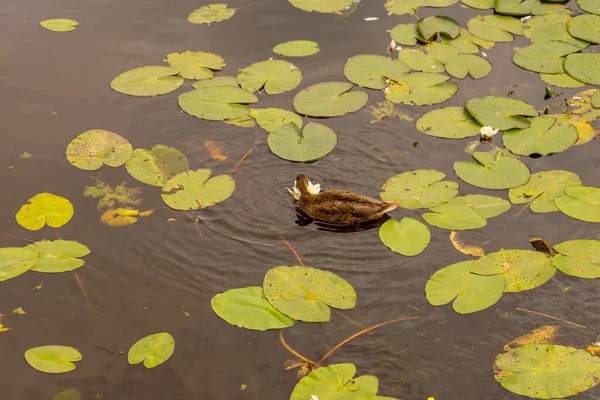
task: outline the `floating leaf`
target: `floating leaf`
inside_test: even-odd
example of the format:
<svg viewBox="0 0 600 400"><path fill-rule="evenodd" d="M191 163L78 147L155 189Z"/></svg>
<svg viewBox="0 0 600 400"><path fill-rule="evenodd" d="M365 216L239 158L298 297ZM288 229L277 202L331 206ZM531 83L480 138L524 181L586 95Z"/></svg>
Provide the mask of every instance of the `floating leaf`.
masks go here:
<svg viewBox="0 0 600 400"><path fill-rule="evenodd" d="M30 270L45 273L60 273L74 270L83 266L86 262L78 258L88 255L90 251L88 247L76 241L66 240L44 240L25 246L29 249L39 253L39 258L35 264Z"/></svg>
<svg viewBox="0 0 600 400"><path fill-rule="evenodd" d="M565 73L560 73L558 74L540 74L541 79L545 82L551 85L563 88L577 88L582 87L586 84L573 78L569 75Z"/></svg>
<svg viewBox="0 0 600 400"><path fill-rule="evenodd" d="M431 42L426 45L425 50L429 56L430 56L445 64L451 59L458 56L461 52L459 49L449 44L437 42Z"/></svg>
<svg viewBox="0 0 600 400"><path fill-rule="evenodd" d="M532 8L540 4L540 0L495 0L495 11L498 13L507 15L520 16L528 15L532 13Z"/></svg>
<svg viewBox="0 0 600 400"><path fill-rule="evenodd" d="M219 76L209 79L205 79L195 82L192 86L193 88L198 89L208 87L218 87L222 86L233 87L238 88L237 78L229 76Z"/></svg>
<svg viewBox="0 0 600 400"><path fill-rule="evenodd" d="M461 32L460 37L461 37L465 40L471 42L479 47L483 48L484 49L490 49L494 47L495 43L494 41L490 41L479 38L473 35L469 30L462 28L461 27ZM479 50L475 52L476 54ZM462 51L466 53L468 52Z"/></svg>
<svg viewBox="0 0 600 400"><path fill-rule="evenodd" d="M114 168L122 165L131 157L132 151L132 146L128 141L118 134L103 130L95 129L86 131L78 136L69 143L66 152L66 156L69 162L76 167L85 170L97 170L104 164Z"/></svg>
<svg viewBox="0 0 600 400"><path fill-rule="evenodd" d="M531 331L526 334L514 339L505 345L503 348L506 352L514 348L520 347L531 344L552 344L556 335L560 329L560 325L552 325L550 326L543 326L535 329Z"/></svg>
<svg viewBox="0 0 600 400"><path fill-rule="evenodd" d="M75 30L79 23L77 21L69 19L49 19L40 22L41 26L46 29L55 32L66 32Z"/></svg>
<svg viewBox="0 0 600 400"><path fill-rule="evenodd" d="M568 43L578 47L583 50L590 45L588 42L577 39L570 35L567 28L568 22L557 23L544 26L537 28L531 35L530 39L532 43L552 42L555 41Z"/></svg>
<svg viewBox="0 0 600 400"><path fill-rule="evenodd" d="M192 52L188 50L182 53L172 53L167 55L166 62L184 78L189 79L208 79L213 77L213 70L220 70L226 65L222 57L216 54L203 52L202 51Z"/></svg>
<svg viewBox="0 0 600 400"><path fill-rule="evenodd" d="M49 193L39 193L28 200L28 203L24 204L15 215L17 222L23 227L30 230L38 230L47 225L54 228L61 227L71 220L74 213L74 207L68 199Z"/></svg>
<svg viewBox="0 0 600 400"><path fill-rule="evenodd" d="M564 71L577 80L590 84L599 85L600 83L600 54L596 53L586 53L584 54L569 54L564 61Z"/></svg>
<svg viewBox="0 0 600 400"><path fill-rule="evenodd" d="M199 169L183 172L176 175L168 181L163 188L161 197L166 205L176 210L192 210L209 207L225 200L231 196L235 188L235 182L230 175L221 175L211 178L211 169Z"/></svg>
<svg viewBox="0 0 600 400"><path fill-rule="evenodd" d="M153 147L150 151L140 148L134 150L131 157L126 164L126 168L130 175L139 181L150 185L162 187L170 178L177 174L189 170L189 164L187 158L178 150L172 147L159 144Z"/></svg>
<svg viewBox="0 0 600 400"><path fill-rule="evenodd" d="M179 96L178 102L183 111L193 116L209 120L215 120L219 121L241 117L249 113L249 108L242 104L249 104L258 102L258 98L255 95L237 87L219 86L217 87L206 87L190 91Z"/></svg>
<svg viewBox="0 0 600 400"><path fill-rule="evenodd" d="M312 85L304 89L296 94L293 100L293 106L298 113L313 117L332 117L339 116L355 112L362 108L367 102L369 97L366 92L358 91L349 91L354 86L350 83L344 82L325 82Z"/></svg>
<svg viewBox="0 0 600 400"><path fill-rule="evenodd" d="M577 0L577 5L581 10L586 12L595 14L600 15L600 4L595 0Z"/></svg>
<svg viewBox="0 0 600 400"><path fill-rule="evenodd" d="M462 230L477 229L486 225L487 223L485 218L472 208L465 205L448 203L443 205L431 208L432 213L424 213L422 216L425 221L431 225L444 229L453 230Z"/></svg>
<svg viewBox="0 0 600 400"><path fill-rule="evenodd" d="M460 26L454 19L444 16L430 16L432 17L421 18L417 23L418 30L426 41L430 41L436 34L442 34L451 38L456 38L460 33Z"/></svg>
<svg viewBox="0 0 600 400"><path fill-rule="evenodd" d="M559 254L552 258L552 263L555 268L566 274L577 277L591 279L600 277L600 241L596 240L570 240L554 246L554 248Z"/></svg>
<svg viewBox="0 0 600 400"><path fill-rule="evenodd" d="M565 196L559 196L554 199L554 203L559 210L569 217L588 222L600 222L600 189L594 187L580 186L565 187Z"/></svg>
<svg viewBox="0 0 600 400"><path fill-rule="evenodd" d="M482 257L486 255L484 249L478 246L472 245L467 244L460 240L456 231L452 231L449 236L452 244L454 248L465 255L469 255L475 257Z"/></svg>
<svg viewBox="0 0 600 400"><path fill-rule="evenodd" d="M68 389L63 391L62 391L54 396L51 400L82 400L81 395L77 389Z"/></svg>
<svg viewBox="0 0 600 400"><path fill-rule="evenodd" d="M22 307L18 307L12 311L12 314L19 315L25 315L28 313L24 311Z"/></svg>
<svg viewBox="0 0 600 400"><path fill-rule="evenodd" d="M183 84L184 80L181 76L176 76L180 73L175 69L163 66L146 66L142 67L136 68L127 71L119 75L111 81L110 87L117 92L133 96L155 96L169 93L177 89Z"/></svg>
<svg viewBox="0 0 600 400"><path fill-rule="evenodd" d="M250 128L255 126L256 125L253 119L248 115L243 116L231 119L227 119L223 121L224 123L244 128Z"/></svg>
<svg viewBox="0 0 600 400"><path fill-rule="evenodd" d="M556 270L551 263L551 257L541 252L529 250L500 250L500 251L492 253L475 261L470 271L473 273L481 275L494 275L499 274L504 275L505 281L504 292L519 292L529 290L542 285L548 281L554 274Z"/></svg>
<svg viewBox="0 0 600 400"><path fill-rule="evenodd" d="M487 219L498 216L510 209L511 205L509 202L501 198L487 195L466 195L457 197L449 201L448 204L455 204L464 205L478 212L483 217Z"/></svg>
<svg viewBox="0 0 600 400"><path fill-rule="evenodd" d="M396 42L403 45L407 45L412 46L417 44L417 24L399 24L394 27L390 32L390 37Z"/></svg>
<svg viewBox="0 0 600 400"><path fill-rule="evenodd" d="M379 193L382 201L392 201L399 202L400 207L409 209L430 208L446 203L457 195L459 186L456 182L442 181L447 174L434 170L416 170L399 174L389 179L382 187L383 192Z"/></svg>
<svg viewBox="0 0 600 400"><path fill-rule="evenodd" d="M558 210L554 203L554 198L565 195L565 188L573 186L582 186L579 176L571 172L562 170L552 170L550 171L545 171L532 174L528 182L524 185L509 190L509 200L514 204L522 204L531 202L530 207L531 211L538 213L544 213L553 212Z"/></svg>
<svg viewBox="0 0 600 400"><path fill-rule="evenodd" d="M567 25L569 34L574 37L591 43L600 44L600 16L596 15L579 15L569 20Z"/></svg>
<svg viewBox="0 0 600 400"><path fill-rule="evenodd" d="M40 254L28 248L10 247L6 247L4 248L0 248L0 282L13 278L22 274L32 268L38 261Z"/></svg>
<svg viewBox="0 0 600 400"><path fill-rule="evenodd" d="M374 89L382 89L386 87L388 79L397 80L402 78L410 69L407 65L400 61L383 56L367 54L362 54L350 58L346 63L344 67L344 74L348 80L362 87Z"/></svg>
<svg viewBox="0 0 600 400"><path fill-rule="evenodd" d="M497 96L486 96L469 100L465 105L468 112L483 126L490 126L495 129L506 130L513 128L527 128L530 124L529 120L523 117L531 117L538 116L537 110L531 105L523 101L507 97Z"/></svg>
<svg viewBox="0 0 600 400"><path fill-rule="evenodd" d="M510 42L514 40L513 35L521 35L522 23L519 19L508 16L493 14L494 15L476 16L468 21L468 29L472 34L481 39L494 42Z"/></svg>
<svg viewBox="0 0 600 400"><path fill-rule="evenodd" d="M232 289L214 296L211 301L211 305L214 312L221 318L232 325L247 329L264 331L270 329L278 329L288 327L294 324L293 320L276 309L268 302L261 287L245 287L247 288Z"/></svg>
<svg viewBox="0 0 600 400"><path fill-rule="evenodd" d="M429 55L420 49L402 49L398 54L398 59L410 67L410 69L417 71L421 71L429 73L433 73L444 72L444 68L443 64L432 56Z"/></svg>
<svg viewBox="0 0 600 400"><path fill-rule="evenodd" d="M419 72L406 74L402 79L397 82L393 82L385 91L386 99L395 103L401 103L418 106L435 104L443 102L451 98L458 91L458 85L453 82L447 82L449 77L441 74L427 73L420 73Z"/></svg>
<svg viewBox="0 0 600 400"><path fill-rule="evenodd" d="M466 5L472 8L479 9L490 9L494 8L494 0L460 0L462 4Z"/></svg>
<svg viewBox="0 0 600 400"><path fill-rule="evenodd" d="M520 161L507 155L500 151L495 152L475 152L471 155L478 163L460 161L454 162L454 170L458 177L471 185L487 189L504 189L516 187L524 184L529 180L530 174L529 168Z"/></svg>
<svg viewBox="0 0 600 400"><path fill-rule="evenodd" d="M476 261L465 261L450 265L438 271L428 280L425 290L427 299L431 305L437 306L446 304L454 300L453 304L453 308L457 313L462 314L473 313L490 307L496 303L501 297L503 293L505 281L503 275L496 275L486 276L474 274L469 272L471 268Z"/></svg>
<svg viewBox="0 0 600 400"><path fill-rule="evenodd" d="M515 52L512 57L512 61L519 66L530 71L544 73L563 73L563 68L564 56L581 50L579 47L568 43L555 41L536 43L520 49Z"/></svg>
<svg viewBox="0 0 600 400"><path fill-rule="evenodd" d="M254 92L264 87L265 92L272 95L286 92L296 88L300 83L302 79L302 74L299 68L287 61L281 60L268 60L255 63L245 68L239 70L237 81L242 88L250 92Z"/></svg>
<svg viewBox="0 0 600 400"><path fill-rule="evenodd" d="M334 131L324 125L312 122L307 124L302 133L295 123L291 122L272 131L269 135L267 141L270 150L279 157L289 161L304 162L314 161L327 155L334 149L337 144L337 136Z"/></svg>
<svg viewBox="0 0 600 400"><path fill-rule="evenodd" d="M0 332L5 332L10 330L12 328L7 328L2 325L2 322L3 316L4 315L0 314Z"/></svg>
<svg viewBox="0 0 600 400"><path fill-rule="evenodd" d="M297 114L288 110L277 108L254 109L250 109L250 115L255 118L260 127L271 133L278 128L289 123L294 123L298 128L302 128L303 124L302 118Z"/></svg>
<svg viewBox="0 0 600 400"><path fill-rule="evenodd" d="M80 352L74 348L69 346L49 345L29 349L25 353L25 358L28 364L33 368L41 372L50 373L63 373L71 371L76 368L74 362L82 360L82 356Z"/></svg>
<svg viewBox="0 0 600 400"><path fill-rule="evenodd" d="M315 11L323 13L335 13L343 10L351 6L354 0L288 0L294 7L310 12Z"/></svg>
<svg viewBox="0 0 600 400"><path fill-rule="evenodd" d="M406 217L399 221L391 219L387 221L380 227L379 234L380 240L389 248L395 252L405 256L415 256L423 252L427 247L430 241L431 236L428 227L417 220Z"/></svg>
<svg viewBox="0 0 600 400"><path fill-rule="evenodd" d="M417 121L416 125L417 129L426 134L431 136L444 138L457 139L476 136L480 134L481 125L466 111L464 107L446 107L440 109L434 110L427 113Z"/></svg>
<svg viewBox="0 0 600 400"><path fill-rule="evenodd" d="M406 113L396 110L394 104L389 101L386 100L377 102L369 108L368 112L376 119L369 121L369 123L374 124L380 122L386 118L397 118L403 121L408 121L410 122L414 120L412 116Z"/></svg>
<svg viewBox="0 0 600 400"><path fill-rule="evenodd" d="M165 362L171 357L174 352L175 346L175 341L172 335L166 332L162 332L147 336L137 341L130 349L128 353L128 363L134 365L143 362L146 368L153 368Z"/></svg>
<svg viewBox="0 0 600 400"><path fill-rule="evenodd" d="M464 79L468 74L474 79L480 79L486 76L491 72L492 68L491 64L483 58L472 54L461 54L448 60L445 66L447 73L456 78Z"/></svg>
<svg viewBox="0 0 600 400"><path fill-rule="evenodd" d="M136 216L140 215L139 211L135 209L125 208L119 208L115 209L110 209L103 213L100 218L101 222L109 226L114 227L121 227L128 226L134 224L137 220Z"/></svg>
<svg viewBox="0 0 600 400"><path fill-rule="evenodd" d="M570 125L557 124L556 118L547 118L537 117L529 119L531 123L530 127L523 129L511 129L504 132L503 139L503 143L505 147L515 154L526 156L534 154L543 155L558 153L567 149L573 145L578 138L577 131L574 126Z"/></svg>
<svg viewBox="0 0 600 400"><path fill-rule="evenodd" d="M226 20L230 18L235 14L236 10L235 8L230 8L225 4L212 4L205 6L201 7L193 11L188 17L188 21L195 24L209 24L215 22L220 22Z"/></svg>
<svg viewBox="0 0 600 400"><path fill-rule="evenodd" d="M354 377L356 373L356 368L354 364L346 363L344 364L334 364L314 370L298 382L291 395L290 400L310 400L314 398L326 400L337 400L388 399L376 396L378 389L378 380L375 376L365 375L358 377Z"/></svg>
<svg viewBox="0 0 600 400"><path fill-rule="evenodd" d="M98 202L97 209L100 211L107 208L111 208L116 204L124 204L139 205L143 202L140 197L142 190L141 188L130 188L126 186L128 182L124 182L113 189L108 184L98 179L95 186L86 186L84 189L83 195L87 197L100 198Z"/></svg>
<svg viewBox="0 0 600 400"><path fill-rule="evenodd" d="M278 266L268 271L265 276L263 285L264 293L269 302L278 310L294 319L309 322L324 322L330 319L330 307L341 309L353 308L356 303L356 294L353 287L343 279L330 272L308 267L294 266Z"/></svg>
<svg viewBox="0 0 600 400"><path fill-rule="evenodd" d="M561 25L566 27L566 23L571 19L571 15L557 14L551 13L546 15L537 16L529 20L522 25L522 33L525 37L530 38L534 35L536 31L540 29L544 29L550 26L557 26Z"/></svg>
<svg viewBox="0 0 600 400"><path fill-rule="evenodd" d="M572 126L576 128L578 134L578 138L574 145L579 145L584 144L592 140L597 134L595 128L584 118L576 115L568 114L548 114L543 116L543 118L554 118L557 120L557 124L562 125Z"/></svg>
<svg viewBox="0 0 600 400"><path fill-rule="evenodd" d="M318 43L313 41L303 40L297 40L293 41L290 41L278 44L273 48L273 52L286 56L291 57L298 57L309 56L315 54L320 51Z"/></svg>

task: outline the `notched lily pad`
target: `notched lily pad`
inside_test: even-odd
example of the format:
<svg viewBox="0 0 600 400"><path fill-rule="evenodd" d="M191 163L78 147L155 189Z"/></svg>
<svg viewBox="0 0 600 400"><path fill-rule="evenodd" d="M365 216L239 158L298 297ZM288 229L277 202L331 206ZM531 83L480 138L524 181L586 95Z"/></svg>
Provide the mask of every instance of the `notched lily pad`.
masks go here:
<svg viewBox="0 0 600 400"><path fill-rule="evenodd" d="M43 240L26 246L26 248L39 253L39 258L35 264L30 270L43 273L58 273L70 271L80 268L85 264L86 261L79 259L91 253L88 247L76 241L66 240Z"/></svg>
<svg viewBox="0 0 600 400"><path fill-rule="evenodd" d="M554 203L554 199L565 194L565 188L573 186L582 186L579 176L571 172L562 170L553 170L549 171L544 171L532 174L528 182L521 186L509 190L509 200L514 204L520 204L531 203L530 206L531 211L537 213L545 213L559 211Z"/></svg>
<svg viewBox="0 0 600 400"><path fill-rule="evenodd" d="M235 188L235 182L230 175L221 175L211 178L211 173L210 169L200 169L183 172L176 175L168 181L163 188L161 197L166 205L176 210L192 210L209 207L225 200L231 196Z"/></svg>
<svg viewBox="0 0 600 400"><path fill-rule="evenodd" d="M576 277L591 279L600 277L600 241L596 240L588 240L580 239L567 241L554 246L554 248L559 254L552 258L552 265L564 273Z"/></svg>
<svg viewBox="0 0 600 400"><path fill-rule="evenodd" d="M417 23L418 30L426 41L430 41L436 34L442 34L453 39L457 37L460 33L460 26L454 19L444 16L430 16L432 17L421 18Z"/></svg>
<svg viewBox="0 0 600 400"><path fill-rule="evenodd" d="M507 201L499 197L484 195L466 195L464 196L460 196L450 200L448 204L455 204L464 205L478 212L483 217L487 219L495 217L509 210L512 205Z"/></svg>
<svg viewBox="0 0 600 400"><path fill-rule="evenodd" d="M407 65L413 70L429 73L441 73L445 70L442 62L438 60L421 49L406 48L401 50L398 54L398 59Z"/></svg>
<svg viewBox="0 0 600 400"><path fill-rule="evenodd" d="M416 24L399 24L390 30L390 36L393 40L399 44L412 46L417 44L417 35L418 33Z"/></svg>
<svg viewBox="0 0 600 400"><path fill-rule="evenodd" d="M140 148L134 150L131 157L126 164L126 168L130 175L141 182L154 186L158 186L162 187L170 178L179 173L189 170L189 163L185 155L178 150L169 146L158 144L153 147L150 151Z"/></svg>
<svg viewBox="0 0 600 400"><path fill-rule="evenodd" d="M62 19L50 19L41 21L40 24L42 27L50 31L57 32L67 32L75 30L79 23L77 21L69 19Z"/></svg>
<svg viewBox="0 0 600 400"><path fill-rule="evenodd" d="M0 282L13 278L22 274L32 268L37 262L39 258L39 253L26 247L25 248L17 247L5 247L0 249Z"/></svg>
<svg viewBox="0 0 600 400"><path fill-rule="evenodd" d="M476 136L480 134L481 125L468 113L464 107L446 107L440 109L434 110L427 113L416 122L417 129L430 136L453 139L458 139Z"/></svg>
<svg viewBox="0 0 600 400"><path fill-rule="evenodd" d="M492 66L485 58L470 54L461 54L448 60L445 65L447 73L456 78L463 79L469 74L474 79L480 79L488 75L492 71Z"/></svg>
<svg viewBox="0 0 600 400"><path fill-rule="evenodd" d="M322 13L334 13L339 12L351 6L354 0L288 0L294 7L310 12L314 11Z"/></svg>
<svg viewBox="0 0 600 400"><path fill-rule="evenodd" d="M281 60L267 60L252 64L246 68L240 69L237 78L239 85L244 89L250 92L254 92L264 88L265 92L271 95L283 93L292 90L298 86L302 79L302 74L299 68L287 61Z"/></svg>
<svg viewBox="0 0 600 400"><path fill-rule="evenodd" d="M204 87L190 91L179 96L178 101L181 108L187 113L193 116L204 119L220 121L237 118L247 115L250 111L246 104L250 104L258 102L258 98L253 94L246 91L240 88L225 86L217 86L215 87Z"/></svg>
<svg viewBox="0 0 600 400"><path fill-rule="evenodd" d="M17 222L23 227L30 230L38 230L47 225L54 228L61 227L71 220L74 213L74 209L72 204L68 199L49 193L39 193L28 200L28 203L24 204L15 215Z"/></svg>
<svg viewBox="0 0 600 400"><path fill-rule="evenodd" d="M205 6L201 7L193 11L188 17L188 21L195 24L208 24L216 22L220 22L226 20L230 18L235 14L236 10L235 8L230 8L225 4L212 4Z"/></svg>
<svg viewBox="0 0 600 400"><path fill-rule="evenodd" d="M401 61L392 59L388 57L368 54L362 54L350 58L346 63L344 67L344 74L348 80L360 86L373 89L382 89L386 87L388 79L398 80L402 78L405 73L410 72L410 68Z"/></svg>
<svg viewBox="0 0 600 400"><path fill-rule="evenodd" d="M486 219L480 214L472 208L466 205L448 203L435 207L431 208L432 213L424 213L422 216L425 221L431 225L444 229L456 231L463 230L477 229L486 225L487 223Z"/></svg>
<svg viewBox="0 0 600 400"><path fill-rule="evenodd" d="M130 349L128 353L128 362L133 365L143 363L146 368L153 368L165 362L171 357L174 352L175 346L175 341L172 335L166 332L162 332L147 336L137 341Z"/></svg>
<svg viewBox="0 0 600 400"><path fill-rule="evenodd" d="M66 152L66 156L69 162L76 167L85 170L97 170L104 164L114 168L123 165L131 156L133 150L131 144L123 137L115 133L98 129L86 131L78 136L69 143Z"/></svg>
<svg viewBox="0 0 600 400"><path fill-rule="evenodd" d="M525 164L501 151L495 152L475 152L471 155L478 163L460 161L454 162L454 170L458 177L471 185L487 189L504 189L516 187L524 184L529 180L530 174L530 170Z"/></svg>
<svg viewBox="0 0 600 400"><path fill-rule="evenodd" d="M303 40L297 40L293 41L290 41L278 44L273 48L273 52L282 55L290 57L298 57L309 56L315 54L320 51L318 43L313 41Z"/></svg>
<svg viewBox="0 0 600 400"><path fill-rule="evenodd" d="M291 395L290 400L310 400L315 398L319 399L360 400L364 399L375 400L385 400L389 399L380 396L376 396L378 389L378 379L374 376L366 375L355 377L356 371L356 367L352 364L347 363L345 364L333 364L326 367L315 369L306 376L301 379L295 387Z"/></svg>
<svg viewBox="0 0 600 400"><path fill-rule="evenodd" d="M523 101L502 96L486 96L478 98L472 99L466 102L465 107L470 114L483 126L490 126L495 129L506 130L513 128L518 128L523 129L529 127L530 122L526 117L537 117L538 113L535 107Z"/></svg>
<svg viewBox="0 0 600 400"><path fill-rule="evenodd" d="M30 366L38 371L52 374L69 372L76 369L75 362L82 360L82 354L76 349L70 346L50 345L28 349L25 353L25 359Z"/></svg>
<svg viewBox="0 0 600 400"><path fill-rule="evenodd" d="M221 70L226 64L222 57L216 54L203 52L202 51L192 52L188 50L182 53L170 53L165 60L173 69L177 70L182 77L188 79L209 79L213 77L213 70Z"/></svg>
<svg viewBox="0 0 600 400"><path fill-rule="evenodd" d="M577 54L569 54L564 61L564 71L574 78L582 82L595 85L600 85L600 54L596 53L582 53Z"/></svg>
<svg viewBox="0 0 600 400"><path fill-rule="evenodd" d="M302 128L303 124L302 118L297 114L288 110L277 108L268 108L262 109L258 108L250 109L250 115L255 119L259 126L269 132L272 132L276 129L290 122L294 123L298 128Z"/></svg>
<svg viewBox="0 0 600 400"><path fill-rule="evenodd" d="M405 256L415 256L423 252L427 247L430 241L431 236L428 227L417 220L407 217L399 221L391 219L385 222L380 228L379 233L379 237L383 244L395 252Z"/></svg>
<svg viewBox="0 0 600 400"><path fill-rule="evenodd" d="M313 117L334 117L343 115L358 111L367 103L369 97L366 92L358 91L351 91L353 84L346 82L325 82L312 85L302 90L296 94L293 100L293 105L296 111L301 114Z"/></svg>
<svg viewBox="0 0 600 400"><path fill-rule="evenodd" d="M588 222L600 222L600 189L594 187L582 186L574 186L565 188L565 195L556 197L553 202L557 208L566 215L572 218Z"/></svg>
<svg viewBox="0 0 600 400"><path fill-rule="evenodd" d="M545 73L560 73L564 72L563 66L564 56L573 53L579 52L582 48L568 43L556 41L548 41L550 42L535 43L515 51L512 57L513 62L520 67L534 72Z"/></svg>
<svg viewBox="0 0 600 400"><path fill-rule="evenodd" d="M435 170L416 170L399 174L391 178L382 186L382 191L379 195L383 201L394 201L399 202L400 206L407 209L430 208L446 203L458 194L459 185L455 182L445 181L441 181L445 178L446 174Z"/></svg>
<svg viewBox="0 0 600 400"><path fill-rule="evenodd" d="M468 30L475 36L481 39L494 42L510 42L514 40L513 35L521 35L522 23L519 19L512 17L503 15L493 14L494 15L477 16L468 21Z"/></svg>
<svg viewBox="0 0 600 400"><path fill-rule="evenodd" d="M577 129L573 125L558 124L556 119L550 118L537 117L529 119L531 123L530 127L523 129L511 129L504 132L503 141L505 147L515 154L526 156L534 154L539 155L547 155L561 152L569 148L577 141L578 137Z"/></svg>
<svg viewBox="0 0 600 400"><path fill-rule="evenodd" d="M600 16L596 15L587 15L578 15L570 20L567 25L569 34L574 37L591 43L600 44Z"/></svg>
<svg viewBox="0 0 600 400"><path fill-rule="evenodd" d="M414 72L405 75L401 80L392 83L385 90L386 99L394 103L401 103L419 106L437 104L448 100L458 91L458 85L454 82L447 82L450 78L445 75L434 73L424 73Z"/></svg>
<svg viewBox="0 0 600 400"><path fill-rule="evenodd" d="M317 123L309 122L301 133L296 123L290 122L272 131L269 135L267 141L270 150L279 157L289 161L304 162L314 161L327 155L334 149L337 144L337 136L334 131L324 125Z"/></svg>
<svg viewBox="0 0 600 400"><path fill-rule="evenodd" d="M145 66L126 71L119 75L111 81L110 87L117 92L133 96L155 96L169 93L177 89L182 85L184 81L183 77L177 75L180 73L175 69L163 66Z"/></svg>

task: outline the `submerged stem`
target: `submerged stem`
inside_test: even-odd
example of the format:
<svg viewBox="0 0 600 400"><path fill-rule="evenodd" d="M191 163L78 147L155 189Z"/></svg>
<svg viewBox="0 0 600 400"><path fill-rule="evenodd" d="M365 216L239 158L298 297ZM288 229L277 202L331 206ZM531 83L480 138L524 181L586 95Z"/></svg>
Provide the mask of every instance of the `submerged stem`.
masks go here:
<svg viewBox="0 0 600 400"><path fill-rule="evenodd" d="M279 337L280 341L286 350L299 359L312 366L316 366L316 363L315 363L309 359L303 356L297 352L287 344L283 336L283 330L280 330L280 332Z"/></svg>

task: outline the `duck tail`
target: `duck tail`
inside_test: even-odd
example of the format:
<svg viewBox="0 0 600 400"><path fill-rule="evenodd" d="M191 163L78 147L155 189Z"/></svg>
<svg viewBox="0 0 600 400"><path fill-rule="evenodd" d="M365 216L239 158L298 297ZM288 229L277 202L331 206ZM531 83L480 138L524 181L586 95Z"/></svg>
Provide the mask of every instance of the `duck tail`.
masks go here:
<svg viewBox="0 0 600 400"><path fill-rule="evenodd" d="M383 202L382 206L378 212L377 214L382 216L393 210L398 207L400 203L396 201L392 201L394 202Z"/></svg>

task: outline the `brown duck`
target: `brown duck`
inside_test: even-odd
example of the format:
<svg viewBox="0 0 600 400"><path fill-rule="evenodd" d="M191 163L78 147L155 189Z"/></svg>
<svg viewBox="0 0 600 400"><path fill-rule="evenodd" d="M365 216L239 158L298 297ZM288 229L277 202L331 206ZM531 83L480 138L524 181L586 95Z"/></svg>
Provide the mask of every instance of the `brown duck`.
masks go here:
<svg viewBox="0 0 600 400"><path fill-rule="evenodd" d="M342 225L350 225L357 224L381 218L387 213L398 207L399 202L383 202L370 197L364 196L345 190L329 190L322 193L314 194L310 193L308 187L308 180L302 173L296 177L296 185L301 194L298 205L301 210L313 219L333 224Z"/></svg>

